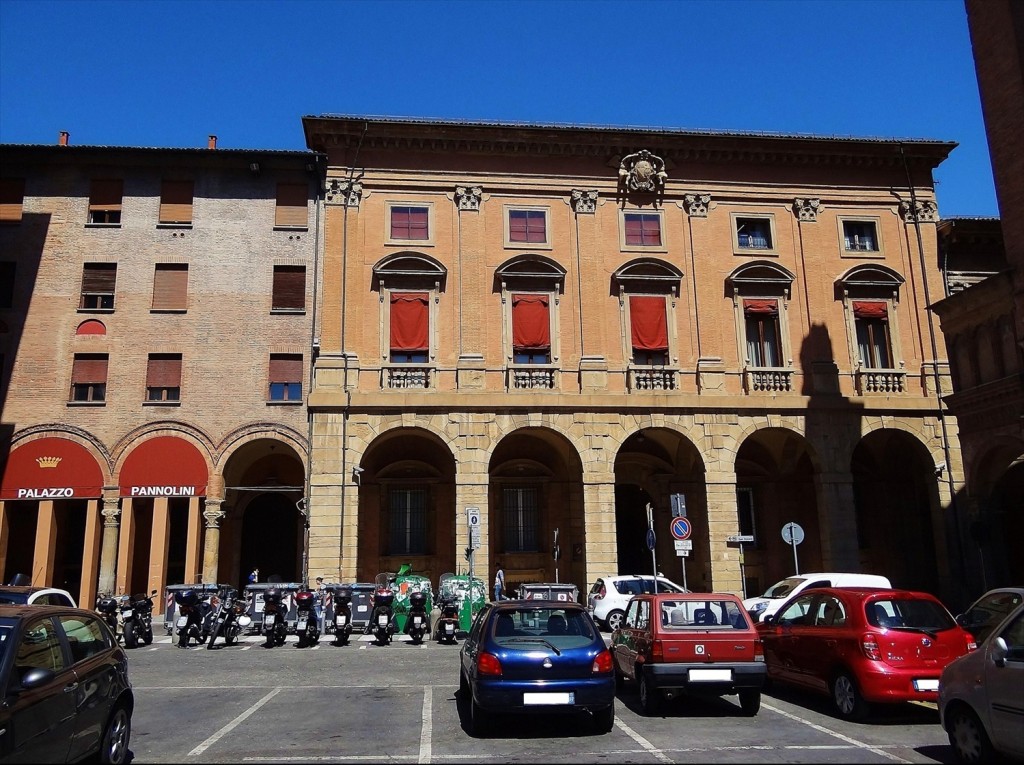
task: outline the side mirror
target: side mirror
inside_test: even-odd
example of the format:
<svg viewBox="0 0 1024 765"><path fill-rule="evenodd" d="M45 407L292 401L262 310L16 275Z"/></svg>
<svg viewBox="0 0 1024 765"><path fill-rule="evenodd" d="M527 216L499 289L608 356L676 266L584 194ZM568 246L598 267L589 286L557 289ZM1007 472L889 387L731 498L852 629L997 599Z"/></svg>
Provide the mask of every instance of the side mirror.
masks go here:
<svg viewBox="0 0 1024 765"><path fill-rule="evenodd" d="M1000 636L995 638L991 650L991 656L993 661L997 667L1005 667L1006 663L1006 658L1009 651L1008 647L1004 639Z"/></svg>
<svg viewBox="0 0 1024 765"><path fill-rule="evenodd" d="M967 627L970 623L968 619L966 614L959 614L954 618L957 624L962 627Z"/></svg>
<svg viewBox="0 0 1024 765"><path fill-rule="evenodd" d="M31 668L21 677L20 684L21 689L25 690L29 690L41 687L53 681L55 677L55 673L52 670L43 668Z"/></svg>
<svg viewBox="0 0 1024 765"><path fill-rule="evenodd" d="M767 615L760 621L767 626L777 626L778 622L778 617L775 615Z"/></svg>

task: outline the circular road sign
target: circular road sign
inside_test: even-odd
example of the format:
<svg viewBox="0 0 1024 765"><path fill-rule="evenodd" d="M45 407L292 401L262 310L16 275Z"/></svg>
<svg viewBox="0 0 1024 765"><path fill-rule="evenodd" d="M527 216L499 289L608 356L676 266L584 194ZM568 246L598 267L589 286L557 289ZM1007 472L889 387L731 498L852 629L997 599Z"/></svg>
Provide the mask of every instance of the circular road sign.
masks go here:
<svg viewBox="0 0 1024 765"><path fill-rule="evenodd" d="M680 541L689 539L692 529L690 522L686 517L679 517L671 519L670 530L672 535L675 539Z"/></svg>
<svg viewBox="0 0 1024 765"><path fill-rule="evenodd" d="M797 545L801 544L804 539L804 532L801 526L793 521L784 525L782 529L782 539L788 544L793 544Z"/></svg>
<svg viewBox="0 0 1024 765"><path fill-rule="evenodd" d="M646 533L646 544L649 551L654 551L656 544L656 536L654 530L649 528Z"/></svg>

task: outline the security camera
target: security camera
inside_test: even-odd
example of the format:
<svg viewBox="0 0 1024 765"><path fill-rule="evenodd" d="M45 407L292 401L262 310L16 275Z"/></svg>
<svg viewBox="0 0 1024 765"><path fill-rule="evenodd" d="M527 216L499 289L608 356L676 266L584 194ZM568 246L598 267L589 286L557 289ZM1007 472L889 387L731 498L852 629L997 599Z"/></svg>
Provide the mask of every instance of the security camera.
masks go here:
<svg viewBox="0 0 1024 765"><path fill-rule="evenodd" d="M935 475L940 476L946 468L946 462L942 461L935 465Z"/></svg>
<svg viewBox="0 0 1024 765"><path fill-rule="evenodd" d="M359 466L354 466L352 469L354 473L359 474L365 471L363 468Z"/></svg>
<svg viewBox="0 0 1024 765"><path fill-rule="evenodd" d="M364 471L364 469L358 465L352 467L353 478L357 486L361 486L361 475Z"/></svg>

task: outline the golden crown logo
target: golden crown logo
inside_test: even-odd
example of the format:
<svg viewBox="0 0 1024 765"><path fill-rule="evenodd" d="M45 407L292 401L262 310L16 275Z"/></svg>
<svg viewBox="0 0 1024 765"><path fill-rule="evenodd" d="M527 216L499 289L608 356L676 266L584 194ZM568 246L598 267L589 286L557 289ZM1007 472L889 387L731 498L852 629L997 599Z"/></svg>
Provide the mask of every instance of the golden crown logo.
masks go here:
<svg viewBox="0 0 1024 765"><path fill-rule="evenodd" d="M63 459L60 457L39 457L35 459L40 468L56 468Z"/></svg>

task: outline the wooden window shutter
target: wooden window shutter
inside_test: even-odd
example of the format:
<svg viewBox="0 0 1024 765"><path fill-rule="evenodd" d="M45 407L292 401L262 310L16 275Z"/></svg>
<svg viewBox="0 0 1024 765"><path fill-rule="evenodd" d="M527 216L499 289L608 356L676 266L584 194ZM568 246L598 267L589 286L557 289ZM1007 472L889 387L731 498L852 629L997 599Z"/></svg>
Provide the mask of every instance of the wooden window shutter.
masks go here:
<svg viewBox="0 0 1024 765"><path fill-rule="evenodd" d="M116 277L116 264L102 263L86 263L83 268L82 293L90 293L111 294L115 291Z"/></svg>
<svg viewBox="0 0 1024 765"><path fill-rule="evenodd" d="M269 383L292 383L301 382L303 371L303 357L299 355L272 354L270 358L269 377Z"/></svg>
<svg viewBox="0 0 1024 765"><path fill-rule="evenodd" d="M272 305L272 310L303 310L305 306L305 266L274 266Z"/></svg>
<svg viewBox="0 0 1024 765"><path fill-rule="evenodd" d="M149 355L146 388L175 388L180 387L181 375L181 356L176 354L153 354Z"/></svg>
<svg viewBox="0 0 1024 765"><path fill-rule="evenodd" d="M107 379L108 359L107 355L93 354L76 354L74 357L72 373L72 384L105 384Z"/></svg>
<svg viewBox="0 0 1024 765"><path fill-rule="evenodd" d="M308 218L307 210L308 194L308 188L307 184L283 183L277 183L277 200L275 225L285 227L306 227Z"/></svg>
<svg viewBox="0 0 1024 765"><path fill-rule="evenodd" d="M89 211L118 211L122 210L123 181L119 179L115 180L102 180L94 179L91 184Z"/></svg>
<svg viewBox="0 0 1024 765"><path fill-rule="evenodd" d="M152 310L185 310L187 306L188 264L155 264Z"/></svg>
<svg viewBox="0 0 1024 765"><path fill-rule="evenodd" d="M193 218L193 203L194 181L181 181L163 180L161 188L161 200L159 214L159 223L191 223Z"/></svg>
<svg viewBox="0 0 1024 765"><path fill-rule="evenodd" d="M20 178L5 178L0 180L0 223L13 223L21 221L23 212L24 190L25 180Z"/></svg>

